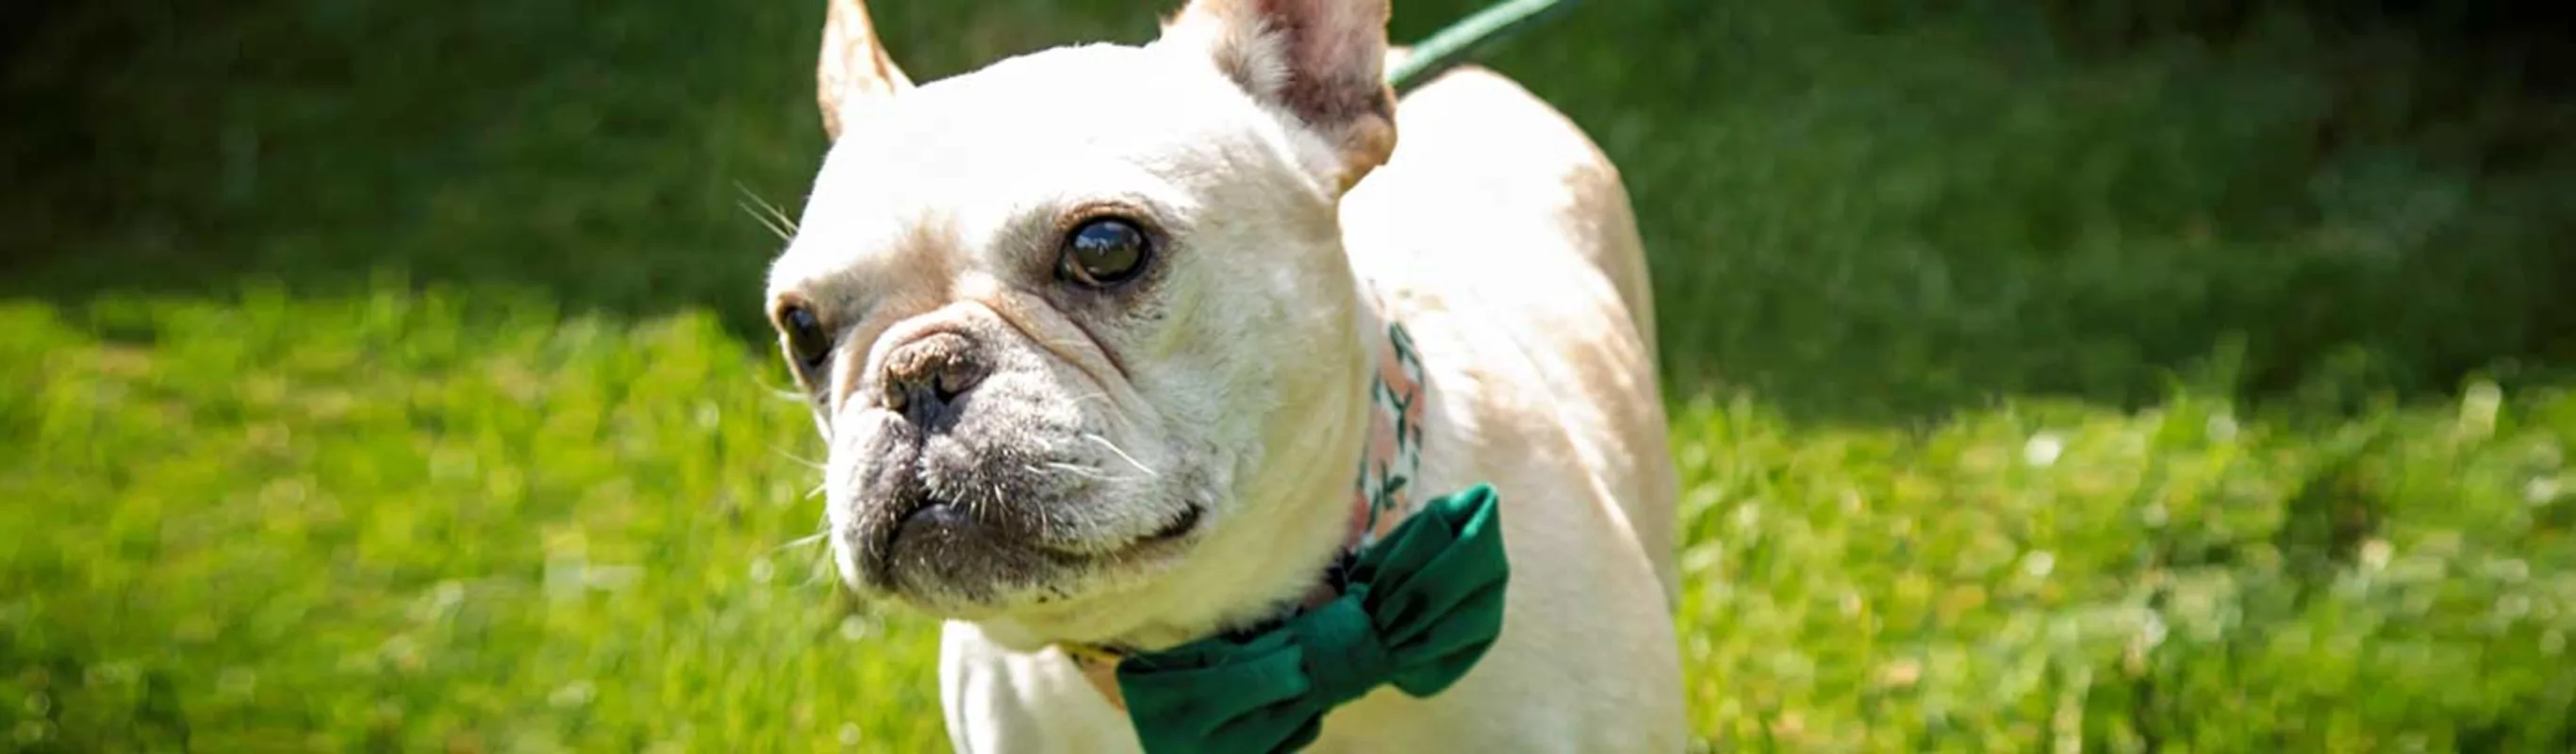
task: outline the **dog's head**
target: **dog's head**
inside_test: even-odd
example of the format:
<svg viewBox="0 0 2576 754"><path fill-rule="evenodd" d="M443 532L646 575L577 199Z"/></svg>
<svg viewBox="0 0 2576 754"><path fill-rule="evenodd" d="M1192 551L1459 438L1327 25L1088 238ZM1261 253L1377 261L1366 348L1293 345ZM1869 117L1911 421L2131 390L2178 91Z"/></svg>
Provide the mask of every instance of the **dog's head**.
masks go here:
<svg viewBox="0 0 2576 754"><path fill-rule="evenodd" d="M977 620L1119 598L1178 568L1229 557L1226 530L1263 526L1246 492L1279 476L1266 468L1347 421L1297 408L1356 406L1364 375L1356 285L1340 244L1339 196L1392 152L1394 99L1383 81L1385 0L1195 0L1144 47L1097 45L1051 49L915 88L890 61L856 0L833 0L819 79L825 126L834 138L793 242L772 270L767 301L787 356L828 439L827 504L835 557L849 585L951 617ZM1306 477L1346 474L1350 456L1299 468Z"/></svg>

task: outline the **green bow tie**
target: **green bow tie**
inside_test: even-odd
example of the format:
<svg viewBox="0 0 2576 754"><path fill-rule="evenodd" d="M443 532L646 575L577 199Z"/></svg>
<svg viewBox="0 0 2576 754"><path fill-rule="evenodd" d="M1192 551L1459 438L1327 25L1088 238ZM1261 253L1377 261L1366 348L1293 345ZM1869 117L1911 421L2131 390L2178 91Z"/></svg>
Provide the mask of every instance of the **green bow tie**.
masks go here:
<svg viewBox="0 0 2576 754"><path fill-rule="evenodd" d="M1155 754L1293 751L1316 740L1324 713L1388 683L1415 697L1427 697L1448 688L1480 659L1500 633L1508 572L1494 491L1481 485L1430 502L1381 541L1361 550L1348 572L1349 583L1339 598L1261 632L1208 638L1164 651L1129 655L1117 668L1117 682L1145 751Z"/></svg>

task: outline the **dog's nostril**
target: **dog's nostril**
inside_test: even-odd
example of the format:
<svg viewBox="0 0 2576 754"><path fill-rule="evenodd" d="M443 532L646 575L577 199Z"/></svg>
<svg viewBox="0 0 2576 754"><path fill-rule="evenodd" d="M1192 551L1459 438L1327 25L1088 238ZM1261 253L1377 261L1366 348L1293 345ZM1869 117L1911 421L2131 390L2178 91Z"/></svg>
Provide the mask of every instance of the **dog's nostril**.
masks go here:
<svg viewBox="0 0 2576 754"><path fill-rule="evenodd" d="M934 382L936 398L942 401L948 401L972 388L982 377L982 369L975 367L952 366L952 368L940 370L937 378Z"/></svg>
<svg viewBox="0 0 2576 754"><path fill-rule="evenodd" d="M896 387L888 396L888 409L912 416L918 424L928 415L946 407L963 393L963 389L951 389L938 380L927 380L909 381Z"/></svg>
<svg viewBox="0 0 2576 754"><path fill-rule="evenodd" d="M883 402L888 409L903 414L917 424L925 424L941 415L947 407L978 384L985 376L986 368L970 340L956 333L934 333L899 347L889 355L881 377L884 385Z"/></svg>

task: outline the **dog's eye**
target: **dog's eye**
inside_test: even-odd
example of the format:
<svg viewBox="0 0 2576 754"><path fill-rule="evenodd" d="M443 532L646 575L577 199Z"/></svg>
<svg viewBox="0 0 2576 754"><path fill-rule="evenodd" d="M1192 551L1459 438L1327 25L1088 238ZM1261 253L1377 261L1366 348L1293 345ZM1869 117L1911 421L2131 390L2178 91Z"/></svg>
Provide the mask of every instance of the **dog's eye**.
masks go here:
<svg viewBox="0 0 2576 754"><path fill-rule="evenodd" d="M819 369L830 356L834 346L833 340L815 315L805 306L791 304L780 311L778 319L790 356L801 366L809 371Z"/></svg>
<svg viewBox="0 0 2576 754"><path fill-rule="evenodd" d="M1108 287L1134 279L1144 270L1151 255L1150 243L1146 234L1135 224L1126 220L1112 217L1091 220L1076 228L1065 238L1059 259L1059 275L1096 288Z"/></svg>

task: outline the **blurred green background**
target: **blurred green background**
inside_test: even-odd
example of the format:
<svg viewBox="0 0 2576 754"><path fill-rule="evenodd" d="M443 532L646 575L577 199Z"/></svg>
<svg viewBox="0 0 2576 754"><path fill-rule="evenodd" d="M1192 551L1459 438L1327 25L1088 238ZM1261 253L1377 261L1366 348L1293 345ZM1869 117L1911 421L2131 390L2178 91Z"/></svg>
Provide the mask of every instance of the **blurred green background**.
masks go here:
<svg viewBox="0 0 2576 754"><path fill-rule="evenodd" d="M1596 0L1487 57L1580 122L1623 167L1652 253L1686 521L1684 632L1693 728L1710 750L2565 751L2576 749L2576 470L2576 152L2575 60L2551 21L2433 5L2384 13L2347 3ZM815 439L757 316L771 205L793 216L822 147L810 80L822 2L23 2L7 24L0 246L0 750L57 751L942 750L931 626L839 597L816 544ZM875 10L892 50L918 81L1068 41L1147 39L1170 1L884 2ZM1394 37L1415 40L1477 7L1475 0L1398 0Z"/></svg>

